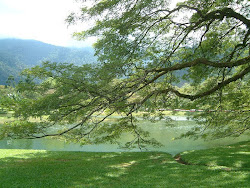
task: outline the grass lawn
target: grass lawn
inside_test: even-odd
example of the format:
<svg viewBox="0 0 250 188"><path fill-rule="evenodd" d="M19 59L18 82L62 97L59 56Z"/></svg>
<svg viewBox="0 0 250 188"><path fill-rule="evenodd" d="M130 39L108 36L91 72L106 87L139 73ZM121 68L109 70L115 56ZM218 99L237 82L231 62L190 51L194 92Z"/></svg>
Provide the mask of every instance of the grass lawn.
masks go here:
<svg viewBox="0 0 250 188"><path fill-rule="evenodd" d="M6 188L23 187L82 187L143 187L217 187L250 187L250 150L249 152L250 141L234 145L206 150L184 152L182 155L183 160L193 165L186 165L178 163L174 160L172 156L166 153L147 152L133 153L98 153L76 152L57 152L37 150L8 150L4 149L0 150L0 187Z"/></svg>

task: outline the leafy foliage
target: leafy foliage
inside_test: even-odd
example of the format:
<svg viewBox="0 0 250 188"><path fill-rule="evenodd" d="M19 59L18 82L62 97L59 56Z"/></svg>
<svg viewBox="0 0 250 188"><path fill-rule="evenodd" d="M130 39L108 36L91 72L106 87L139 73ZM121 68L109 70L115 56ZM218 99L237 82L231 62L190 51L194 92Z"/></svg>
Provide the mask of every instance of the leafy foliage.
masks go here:
<svg viewBox="0 0 250 188"><path fill-rule="evenodd" d="M202 1L196 0L188 0L177 4L173 9L166 0L133 1L129 0L93 1L92 5L83 7L79 15L72 13L66 20L70 23L76 23L80 21L91 20L95 23L90 29L74 34L79 40L91 36L98 36L99 40L94 44L99 63L79 66L45 62L41 67L37 66L22 73L32 80L41 79L41 84L23 82L17 86L20 96L13 107L16 116L23 120L28 121L30 117L39 117L52 126L59 126L58 133L42 133L36 130L31 138L37 138L49 136L61 136L82 142L115 142L124 133L130 133L133 137L132 141L128 142L127 147L137 145L141 148L145 144L156 144L155 140L150 138L149 133L138 127L134 113L138 111L144 111L149 114L144 116L152 119L149 115L158 116L160 120L163 114L158 114L159 109L189 108L204 110L194 117L200 125L193 130L182 136L201 136L205 138L211 137L238 136L245 132L249 131L249 117L250 111L249 92L249 77L250 67L249 44L250 27L249 12L249 2L232 0L225 1L217 0ZM117 113L122 117L118 123L111 124L105 121L110 115ZM178 88L184 80L187 84Z"/></svg>

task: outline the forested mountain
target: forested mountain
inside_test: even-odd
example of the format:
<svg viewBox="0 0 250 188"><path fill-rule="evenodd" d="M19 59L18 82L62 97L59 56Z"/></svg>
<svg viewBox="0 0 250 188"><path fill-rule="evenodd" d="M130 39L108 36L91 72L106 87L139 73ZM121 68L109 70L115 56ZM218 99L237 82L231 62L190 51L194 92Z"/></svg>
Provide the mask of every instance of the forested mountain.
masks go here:
<svg viewBox="0 0 250 188"><path fill-rule="evenodd" d="M44 61L73 63L79 65L87 63L92 63L96 62L96 58L94 56L94 52L93 48L89 47L81 48L71 48L56 46L37 41L33 40L9 39L1 39L0 42L0 85L6 84L6 80L10 75L14 76L17 81L19 79L18 74L22 69L30 67L41 64Z"/></svg>

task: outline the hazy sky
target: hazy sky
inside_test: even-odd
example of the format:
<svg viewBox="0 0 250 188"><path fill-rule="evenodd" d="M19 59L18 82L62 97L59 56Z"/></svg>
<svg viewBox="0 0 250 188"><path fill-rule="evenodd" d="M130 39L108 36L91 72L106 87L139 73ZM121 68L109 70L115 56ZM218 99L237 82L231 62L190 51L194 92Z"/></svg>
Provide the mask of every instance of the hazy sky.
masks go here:
<svg viewBox="0 0 250 188"><path fill-rule="evenodd" d="M84 24L76 26L70 26L68 29L65 20L70 13L75 10L79 10L79 5L73 0L0 0L0 38L14 38L29 39L33 39L52 44L62 46L90 46L93 40L84 41L78 42L74 41L71 36L74 31L80 31L84 29Z"/></svg>

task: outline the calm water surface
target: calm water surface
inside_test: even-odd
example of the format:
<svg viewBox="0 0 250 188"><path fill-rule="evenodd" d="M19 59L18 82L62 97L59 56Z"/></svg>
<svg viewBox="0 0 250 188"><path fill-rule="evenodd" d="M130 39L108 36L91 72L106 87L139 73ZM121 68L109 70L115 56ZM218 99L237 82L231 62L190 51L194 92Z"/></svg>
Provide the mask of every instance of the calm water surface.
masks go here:
<svg viewBox="0 0 250 188"><path fill-rule="evenodd" d="M249 140L248 136L244 135L240 137L236 138L229 138L219 139L211 141L197 140L188 139L186 138L178 140L173 140L173 138L178 136L182 133L187 131L195 125L195 121L188 120L184 117L179 116L177 117L171 117L176 120L175 123L176 127L169 127L165 126L165 122L161 121L156 123L142 121L141 124L146 130L150 131L153 137L163 144L163 147L157 148L148 148L149 151L160 151L169 153L173 155L184 151L189 150L205 149L217 146L235 143L240 141ZM4 140L0 141L0 149L38 149L56 151L75 151L98 152L113 152L128 151L123 149L119 149L117 145L106 144L94 145L88 145L80 146L79 144L69 143L49 138L41 138L43 139L27 140L22 139L20 140ZM131 140L127 137L123 137L121 141L125 143L126 142ZM129 151L139 151L139 149L134 149Z"/></svg>

